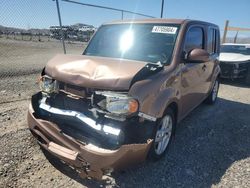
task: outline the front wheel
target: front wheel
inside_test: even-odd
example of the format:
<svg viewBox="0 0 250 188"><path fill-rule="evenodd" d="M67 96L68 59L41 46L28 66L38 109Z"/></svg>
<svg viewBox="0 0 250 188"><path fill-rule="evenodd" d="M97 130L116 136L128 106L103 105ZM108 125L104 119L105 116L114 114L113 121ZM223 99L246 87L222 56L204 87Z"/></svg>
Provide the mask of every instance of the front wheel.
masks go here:
<svg viewBox="0 0 250 188"><path fill-rule="evenodd" d="M205 101L207 104L214 104L216 101L218 93L219 87L219 79L218 77L215 81L211 92Z"/></svg>
<svg viewBox="0 0 250 188"><path fill-rule="evenodd" d="M172 109L167 109L166 113L156 126L154 133L154 141L149 152L149 158L153 160L157 160L164 156L168 148L173 136L173 131L175 127L175 117Z"/></svg>

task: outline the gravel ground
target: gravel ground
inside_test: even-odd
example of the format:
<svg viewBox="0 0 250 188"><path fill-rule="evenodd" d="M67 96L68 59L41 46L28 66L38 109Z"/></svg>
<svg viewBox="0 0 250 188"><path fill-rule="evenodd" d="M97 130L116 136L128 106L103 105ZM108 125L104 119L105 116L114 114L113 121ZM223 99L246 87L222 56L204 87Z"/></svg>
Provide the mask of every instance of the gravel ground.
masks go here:
<svg viewBox="0 0 250 188"><path fill-rule="evenodd" d="M148 162L113 174L105 181L100 182L82 179L70 168L61 163L49 155L43 153L31 135L27 127L26 116L30 96L37 91L38 87L35 82L38 74L31 74L24 76L20 76L8 77L0 79L0 146L1 150L0 157L0 187L114 187L246 187L250 187L250 97L250 88L238 82L233 82L223 81L220 88L218 101L214 106L210 106L203 104L198 107L186 118L178 125L175 138L165 158L158 162Z"/></svg>
<svg viewBox="0 0 250 188"><path fill-rule="evenodd" d="M63 53L62 46L61 42L56 41L44 42L24 41L18 40L13 40L4 38L0 38L0 64L1 68L0 73L0 78L4 77L30 74L36 72L38 73L43 68L47 61L57 54L59 53ZM67 53L81 54L83 50L87 43L82 43L78 42L76 43L72 43L66 42Z"/></svg>

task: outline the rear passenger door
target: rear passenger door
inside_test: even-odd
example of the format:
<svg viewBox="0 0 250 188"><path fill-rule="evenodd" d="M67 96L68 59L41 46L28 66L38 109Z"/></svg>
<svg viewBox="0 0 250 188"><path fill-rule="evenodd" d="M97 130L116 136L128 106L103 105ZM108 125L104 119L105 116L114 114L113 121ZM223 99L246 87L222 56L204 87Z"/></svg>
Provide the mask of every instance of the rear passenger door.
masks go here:
<svg viewBox="0 0 250 188"><path fill-rule="evenodd" d="M214 70L214 69L219 62L218 57L219 59L219 47L220 49L219 42L220 38L219 37L219 33L217 29L215 27L209 26L207 29L207 47L206 49L209 54L210 54L210 61L209 61L205 63L207 71L206 72L207 74L203 76L207 77L205 79L204 90L207 92L205 93L209 93L211 89L213 83L212 82L212 78Z"/></svg>
<svg viewBox="0 0 250 188"><path fill-rule="evenodd" d="M186 60L182 62L181 81L182 109L182 113L184 116L196 106L204 99L205 93L204 89L205 79L204 75L206 75L206 63L202 62L190 62ZM205 27L201 25L192 25L194 26L190 26L186 34L185 39L183 50L186 55L193 49L197 48L200 49L205 49Z"/></svg>

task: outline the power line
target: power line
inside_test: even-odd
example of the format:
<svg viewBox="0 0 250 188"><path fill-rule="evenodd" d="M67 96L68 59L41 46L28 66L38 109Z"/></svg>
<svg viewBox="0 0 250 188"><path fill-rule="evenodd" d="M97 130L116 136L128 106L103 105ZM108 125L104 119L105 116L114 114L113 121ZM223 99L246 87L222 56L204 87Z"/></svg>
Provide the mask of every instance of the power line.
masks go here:
<svg viewBox="0 0 250 188"><path fill-rule="evenodd" d="M62 1L70 3L78 4L80 5L92 7L106 9L116 11L121 12L121 16L123 20L123 14L125 13L129 13L142 16L151 18L155 18L155 17L148 15L140 13L127 10L114 8L110 7L103 6L90 4L78 2L70 0L62 0Z"/></svg>

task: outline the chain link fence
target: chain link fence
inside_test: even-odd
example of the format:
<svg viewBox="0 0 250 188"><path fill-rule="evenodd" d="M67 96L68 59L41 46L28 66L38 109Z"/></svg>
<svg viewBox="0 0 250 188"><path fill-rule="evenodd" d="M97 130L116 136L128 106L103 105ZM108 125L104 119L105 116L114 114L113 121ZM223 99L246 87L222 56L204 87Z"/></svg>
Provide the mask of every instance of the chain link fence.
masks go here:
<svg viewBox="0 0 250 188"><path fill-rule="evenodd" d="M250 44L250 31L227 31L227 35L226 38L225 43L235 43ZM221 31L221 38L222 36L224 31L224 29L222 33Z"/></svg>
<svg viewBox="0 0 250 188"><path fill-rule="evenodd" d="M40 89L37 83L37 79L41 71L48 61L55 55L64 53L61 32L63 32L63 37L65 40L65 45L67 54L76 54L80 55L83 51L96 29L91 23L91 15L95 13L97 7L88 7L63 0L58 0L61 12L62 24L62 31L59 25L56 0L41 0L37 1L31 0L17 0L13 1L5 0L1 0L0 3L0 85L0 105L11 102L30 99L33 93L37 92ZM121 15L127 17L133 16L133 12L124 10L119 11L99 18L100 23L107 21L112 17L114 19L121 19ZM98 9L99 14L106 13L113 12L109 10L102 10ZM85 16L81 13L89 9L89 16ZM139 13L138 18L147 16ZM2 112L0 109L0 117Z"/></svg>
<svg viewBox="0 0 250 188"><path fill-rule="evenodd" d="M61 38L57 34L55 27L59 25L56 5L55 1L49 0L36 1L30 0L17 0L13 1L5 0L1 0L0 5L0 84L0 103L6 103L17 100L27 100L32 94L38 90L37 79L42 69L46 64L49 59L59 53L63 53ZM68 27L68 29L64 31L66 40L65 42L67 53L76 54L81 54L93 32L88 32L85 38L76 38L75 34L86 34L86 32L76 33L74 28Z"/></svg>

